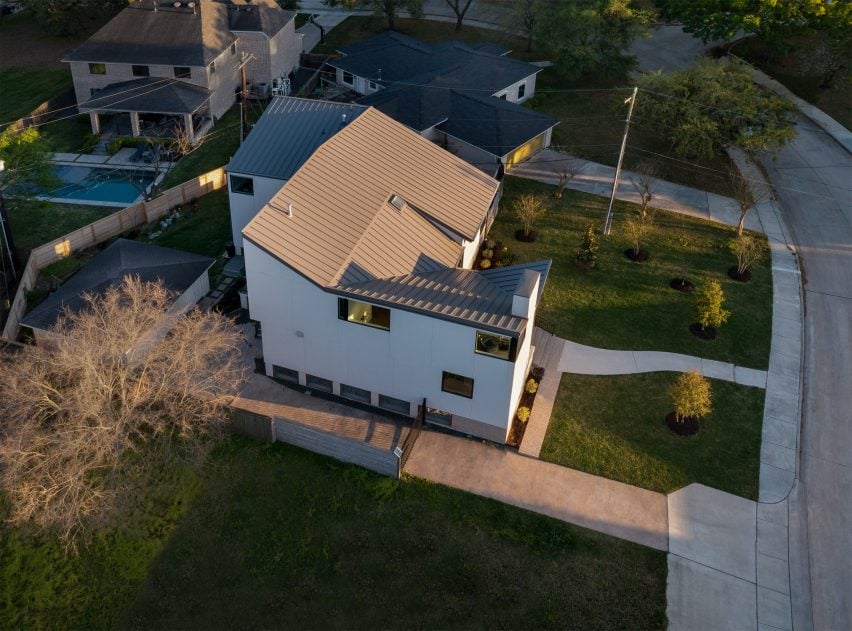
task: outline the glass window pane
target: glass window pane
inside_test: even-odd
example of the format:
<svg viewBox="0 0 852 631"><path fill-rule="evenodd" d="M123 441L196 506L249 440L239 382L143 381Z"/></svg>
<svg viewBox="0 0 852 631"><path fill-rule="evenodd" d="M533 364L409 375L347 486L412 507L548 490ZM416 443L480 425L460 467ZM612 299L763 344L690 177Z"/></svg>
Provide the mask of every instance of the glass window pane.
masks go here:
<svg viewBox="0 0 852 631"><path fill-rule="evenodd" d="M505 336L478 331L476 333L476 342L475 349L477 353L484 354L505 359L510 359L511 341L511 337Z"/></svg>
<svg viewBox="0 0 852 631"><path fill-rule="evenodd" d="M333 384L331 380L325 379L314 375L306 374L306 386L313 389L330 393L333 391Z"/></svg>
<svg viewBox="0 0 852 631"><path fill-rule="evenodd" d="M447 372L443 372L442 381L442 390L446 392L454 394L468 398L472 398L473 394L474 380L471 378Z"/></svg>
<svg viewBox="0 0 852 631"><path fill-rule="evenodd" d="M389 331L390 323L390 310L385 308L353 300L348 300L347 317L348 321L384 329Z"/></svg>
<svg viewBox="0 0 852 631"><path fill-rule="evenodd" d="M245 177L234 175L230 175L231 190L232 192L249 195L253 195L253 178Z"/></svg>
<svg viewBox="0 0 852 631"><path fill-rule="evenodd" d="M379 395L378 400L379 407L391 411L408 416L410 413L410 407L409 402L385 395Z"/></svg>
<svg viewBox="0 0 852 631"><path fill-rule="evenodd" d="M342 397L368 404L371 402L371 395L370 391L360 388L344 384L341 384L340 389L340 393Z"/></svg>

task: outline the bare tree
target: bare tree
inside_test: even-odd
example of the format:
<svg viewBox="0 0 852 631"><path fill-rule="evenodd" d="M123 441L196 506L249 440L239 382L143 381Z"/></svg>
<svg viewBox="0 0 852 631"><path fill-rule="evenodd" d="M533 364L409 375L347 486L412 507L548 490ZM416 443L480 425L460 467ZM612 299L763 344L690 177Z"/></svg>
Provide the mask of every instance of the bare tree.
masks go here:
<svg viewBox="0 0 852 631"><path fill-rule="evenodd" d="M557 172L558 180L557 188L554 192L554 198L561 199L565 189L575 177L583 171L584 167L583 163L577 158L572 157L560 162Z"/></svg>
<svg viewBox="0 0 852 631"><path fill-rule="evenodd" d="M445 0L449 7L452 9L456 16L456 25L455 30L458 31L462 30L463 21L464 17L472 2L472 0Z"/></svg>
<svg viewBox="0 0 852 631"><path fill-rule="evenodd" d="M734 199L738 206L740 214L736 230L737 237L743 234L745 221L748 211L769 197L769 192L766 184L761 183L759 187L746 178L736 167L731 167L729 173L731 186Z"/></svg>
<svg viewBox="0 0 852 631"><path fill-rule="evenodd" d="M43 529L57 532L68 548L74 549L80 537L94 526L120 514L140 489L133 487L124 469L130 460L154 468L163 458L181 454L201 454L212 444L227 420L227 405L245 377L239 352L241 335L229 320L214 312L193 311L183 316L164 316L172 300L164 286L126 277L123 283L99 295L85 295L83 309L65 314L52 330L53 342L47 347L32 346L0 362L0 485L10 504L9 520L15 524L29 521Z"/></svg>
<svg viewBox="0 0 852 631"><path fill-rule="evenodd" d="M655 227L651 213L643 216L640 214L632 214L625 219L623 226L624 231L631 245L634 260L639 260L645 256L641 247L644 242L653 234Z"/></svg>
<svg viewBox="0 0 852 631"><path fill-rule="evenodd" d="M729 243L729 248L737 260L736 272L740 278L744 278L754 265L761 261L764 255L764 249L762 243L752 235L744 233L732 239Z"/></svg>
<svg viewBox="0 0 852 631"><path fill-rule="evenodd" d="M547 208L543 198L539 195L529 194L525 194L517 198L513 203L513 208L517 217L521 220L523 227L520 232L525 240L534 241L536 236L532 229L534 224L540 217L546 213Z"/></svg>
<svg viewBox="0 0 852 631"><path fill-rule="evenodd" d="M167 140L142 135L140 142L146 144L151 157L150 162L146 163L148 173L153 173L153 179L150 185L146 185L144 181L133 177L137 172L131 169L124 171L129 182L139 193L145 201L151 201L159 192L159 177L166 169L167 153L173 153L181 156L187 154L201 146L201 142L193 146L191 137L183 124L179 124L174 127L174 138Z"/></svg>
<svg viewBox="0 0 852 631"><path fill-rule="evenodd" d="M640 196L640 214L643 220L647 217L647 210L650 203L655 195L657 179L659 170L655 162L648 160L643 160L639 162L634 170L634 176L629 179Z"/></svg>

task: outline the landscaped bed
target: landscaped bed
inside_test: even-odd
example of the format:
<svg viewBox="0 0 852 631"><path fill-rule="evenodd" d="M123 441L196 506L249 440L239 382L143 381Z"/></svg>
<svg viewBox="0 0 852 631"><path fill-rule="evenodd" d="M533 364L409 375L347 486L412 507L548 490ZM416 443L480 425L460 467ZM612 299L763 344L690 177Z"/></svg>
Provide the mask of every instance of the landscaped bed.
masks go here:
<svg viewBox="0 0 852 631"><path fill-rule="evenodd" d="M652 490L667 493L696 482L751 499L757 500L764 390L712 379L712 412L700 420L698 433L688 437L678 435L666 426L666 415L674 409L667 392L678 375L675 371L631 375L609 376L563 375L540 457L554 463Z"/></svg>
<svg viewBox="0 0 852 631"><path fill-rule="evenodd" d="M21 530L1 526L0 554L4 560L0 588L5 622L14 628L23 624L69 628L135 627L148 628L507 628L660 629L665 628L666 554L489 500L415 479L398 481L281 444L268 445L232 438L197 474L175 466L164 468L150 484L150 498L136 515L133 529L106 532L78 558L64 558L56 544L26 537Z"/></svg>
<svg viewBox="0 0 852 631"><path fill-rule="evenodd" d="M571 341L603 348L623 350L652 350L682 353L760 369L767 368L771 336L772 290L769 255L752 269L752 282L742 283L729 278L727 270L736 261L726 245L735 232L730 227L669 212L655 211L656 234L642 244L649 255L647 262L633 262L623 254L629 244L622 232L624 217L637 211L636 205L617 202L612 236L600 239L597 267L586 271L576 266L576 256L587 225L602 226L608 202L607 198L566 190L561 199L552 198L554 187L519 178L507 177L501 209L488 236L510 244L518 264L550 257L553 261L538 314L538 324ZM691 334L688 326L696 320L693 308L696 292L680 292L670 287L671 280L685 277L697 285L715 279L722 285L731 315L714 341L704 341ZM512 210L513 199L526 192L544 195L550 210L534 225L539 235L534 243L522 243L513 237L520 224Z"/></svg>

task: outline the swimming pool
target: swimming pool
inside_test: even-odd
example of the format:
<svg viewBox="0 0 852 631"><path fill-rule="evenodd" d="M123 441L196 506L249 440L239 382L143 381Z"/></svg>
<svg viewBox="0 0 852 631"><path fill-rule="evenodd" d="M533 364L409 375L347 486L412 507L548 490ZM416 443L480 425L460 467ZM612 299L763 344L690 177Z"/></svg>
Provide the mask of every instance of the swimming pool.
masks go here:
<svg viewBox="0 0 852 631"><path fill-rule="evenodd" d="M72 200L107 205L117 205L126 206L134 203L141 197L142 193L154 180L154 175L150 172L132 169L100 168L86 166L58 164L53 167L53 172L62 184L58 187L39 196L55 200Z"/></svg>

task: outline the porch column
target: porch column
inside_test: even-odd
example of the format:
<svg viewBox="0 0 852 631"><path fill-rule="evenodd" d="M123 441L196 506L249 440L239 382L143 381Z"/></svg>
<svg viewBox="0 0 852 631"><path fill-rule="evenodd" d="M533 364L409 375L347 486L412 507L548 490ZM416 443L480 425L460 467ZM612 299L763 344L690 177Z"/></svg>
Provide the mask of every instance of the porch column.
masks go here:
<svg viewBox="0 0 852 631"><path fill-rule="evenodd" d="M131 132L132 136L137 137L141 136L140 121L138 112L129 112L131 127Z"/></svg>
<svg viewBox="0 0 852 631"><path fill-rule="evenodd" d="M195 145L195 134L193 125L192 114L184 114L184 124L186 136L190 143L190 144Z"/></svg>
<svg viewBox="0 0 852 631"><path fill-rule="evenodd" d="M89 113L92 133L96 135L100 134L101 130L100 125L99 114L93 111Z"/></svg>

